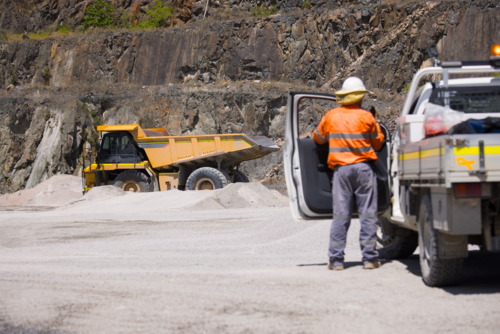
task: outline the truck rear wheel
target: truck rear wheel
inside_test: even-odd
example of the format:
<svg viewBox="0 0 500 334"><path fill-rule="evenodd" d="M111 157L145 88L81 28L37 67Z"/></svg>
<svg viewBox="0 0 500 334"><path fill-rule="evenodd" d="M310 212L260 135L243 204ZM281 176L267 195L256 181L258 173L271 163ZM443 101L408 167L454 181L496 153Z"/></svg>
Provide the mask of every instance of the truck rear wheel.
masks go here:
<svg viewBox="0 0 500 334"><path fill-rule="evenodd" d="M149 192L151 187L150 186L150 182L147 176L139 171L133 170L128 170L121 173L115 178L114 185L124 191L139 192Z"/></svg>
<svg viewBox="0 0 500 334"><path fill-rule="evenodd" d="M236 169L233 173L234 177L234 183L242 182L243 183L248 183L249 181L248 177L242 172L237 170Z"/></svg>
<svg viewBox="0 0 500 334"><path fill-rule="evenodd" d="M458 282L460 278L462 270L463 262L463 258L455 259L440 259L439 256L438 244L440 232L433 227L433 222L432 207L430 195L426 194L422 198L420 206L419 219L419 242L420 264L423 280L425 284L432 287L452 285Z"/></svg>
<svg viewBox="0 0 500 334"><path fill-rule="evenodd" d="M186 190L210 190L221 189L229 183L225 175L220 171L215 168L207 167L203 167L194 171L188 178L186 182Z"/></svg>
<svg viewBox="0 0 500 334"><path fill-rule="evenodd" d="M408 231L408 234L403 236L393 236L384 234L381 224L379 225L376 236L378 246L382 248L377 249L379 254L379 258L384 259L403 259L407 258L412 255L418 246L418 234L413 231ZM391 223L385 222L386 225ZM394 227L399 229L401 227Z"/></svg>

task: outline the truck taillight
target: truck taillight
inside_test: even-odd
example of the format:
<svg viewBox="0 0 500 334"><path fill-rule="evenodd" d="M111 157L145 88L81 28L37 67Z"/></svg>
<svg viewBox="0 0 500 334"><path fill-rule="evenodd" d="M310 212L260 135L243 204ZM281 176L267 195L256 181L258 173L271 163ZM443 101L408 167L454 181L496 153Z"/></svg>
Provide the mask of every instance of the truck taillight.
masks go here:
<svg viewBox="0 0 500 334"><path fill-rule="evenodd" d="M455 183L454 188L455 198L462 198L479 197L484 198L491 197L491 188L490 184L486 183Z"/></svg>

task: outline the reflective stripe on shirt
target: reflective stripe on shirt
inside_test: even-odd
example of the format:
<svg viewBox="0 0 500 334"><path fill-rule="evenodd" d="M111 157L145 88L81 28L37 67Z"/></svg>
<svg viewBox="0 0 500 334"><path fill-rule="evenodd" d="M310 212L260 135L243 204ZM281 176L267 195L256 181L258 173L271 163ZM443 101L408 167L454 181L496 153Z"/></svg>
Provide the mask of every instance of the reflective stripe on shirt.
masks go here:
<svg viewBox="0 0 500 334"><path fill-rule="evenodd" d="M320 133L318 126L315 130L316 134L321 142L325 143L328 141L321 135L321 131Z"/></svg>
<svg viewBox="0 0 500 334"><path fill-rule="evenodd" d="M365 140L377 138L378 134L376 130L373 134L367 133L332 133L328 135L329 140L330 139L348 139L346 140L353 139L365 139Z"/></svg>
<svg viewBox="0 0 500 334"><path fill-rule="evenodd" d="M340 153L351 152L364 153L368 152L372 150L372 148L371 146L368 146L364 147L357 147L359 148L351 147L330 147L329 150L330 153Z"/></svg>

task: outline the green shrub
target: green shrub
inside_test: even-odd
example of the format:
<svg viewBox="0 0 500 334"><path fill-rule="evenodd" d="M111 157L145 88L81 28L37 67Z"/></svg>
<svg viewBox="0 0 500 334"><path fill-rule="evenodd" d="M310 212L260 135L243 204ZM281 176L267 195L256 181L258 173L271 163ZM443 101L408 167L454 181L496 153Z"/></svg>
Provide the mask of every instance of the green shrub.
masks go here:
<svg viewBox="0 0 500 334"><path fill-rule="evenodd" d="M311 4L307 1L303 1L302 6L301 5L302 10L309 9L311 9Z"/></svg>
<svg viewBox="0 0 500 334"><path fill-rule="evenodd" d="M142 28L151 28L166 27L170 24L171 20L174 16L174 7L170 6L166 3L160 0L155 0L154 2L149 4L148 6L143 20L138 23L138 26Z"/></svg>
<svg viewBox="0 0 500 334"><path fill-rule="evenodd" d="M8 40L6 32L2 31L0 31L0 41L6 41Z"/></svg>
<svg viewBox="0 0 500 334"><path fill-rule="evenodd" d="M136 17L132 15L126 10L124 9L117 15L115 23L117 27L124 28L128 29L133 27L133 23L132 23L135 18Z"/></svg>
<svg viewBox="0 0 500 334"><path fill-rule="evenodd" d="M95 0L94 4L88 7L86 11L86 15L84 16L84 20L83 24L85 28L91 27L109 27L114 25L114 20L112 15L114 11L114 7L107 3L102 0Z"/></svg>
<svg viewBox="0 0 500 334"><path fill-rule="evenodd" d="M17 82L18 78L16 74L14 73L16 72L12 72L11 75L10 79L9 80L10 84L11 84L15 85Z"/></svg>
<svg viewBox="0 0 500 334"><path fill-rule="evenodd" d="M48 68L44 71L43 71L41 75L44 81L45 85L48 85L50 81L51 77L51 73L49 68Z"/></svg>
<svg viewBox="0 0 500 334"><path fill-rule="evenodd" d="M99 126L101 122L100 118L101 117L97 116L95 118L94 116L92 123L94 126L95 127Z"/></svg>
<svg viewBox="0 0 500 334"><path fill-rule="evenodd" d="M272 6L268 7L264 6L259 6L261 7L256 7L251 9L252 16L259 17L266 17L271 15L276 14L276 6Z"/></svg>
<svg viewBox="0 0 500 334"><path fill-rule="evenodd" d="M52 117L52 113L51 115L50 110L49 110L45 113L44 118L45 122L46 122Z"/></svg>
<svg viewBox="0 0 500 334"><path fill-rule="evenodd" d="M55 30L56 32L64 34L68 34L72 28L68 25L66 24L62 25L58 25Z"/></svg>
<svg viewBox="0 0 500 334"><path fill-rule="evenodd" d="M490 76L496 78L500 78L500 73L494 73Z"/></svg>

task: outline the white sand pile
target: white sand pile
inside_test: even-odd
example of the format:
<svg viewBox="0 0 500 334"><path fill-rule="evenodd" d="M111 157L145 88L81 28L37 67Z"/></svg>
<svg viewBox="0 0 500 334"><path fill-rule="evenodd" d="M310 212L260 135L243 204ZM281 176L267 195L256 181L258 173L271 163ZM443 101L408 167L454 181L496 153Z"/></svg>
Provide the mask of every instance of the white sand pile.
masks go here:
<svg viewBox="0 0 500 334"><path fill-rule="evenodd" d="M132 194L129 192L125 192L121 189L112 185L106 185L108 186L104 186L94 187L88 191L86 195L82 197L81 201L88 201L103 200L109 198L114 198L119 196L123 196L128 194Z"/></svg>
<svg viewBox="0 0 500 334"><path fill-rule="evenodd" d="M288 205L286 197L277 192L270 190L258 183L236 183L214 191L185 191L173 190L161 192L145 193L131 193L125 192L113 186L95 187L70 207L83 211L89 210L94 213L106 212L113 208L119 207L121 213L135 213L144 211L153 212L193 210L217 210L239 208L284 207Z"/></svg>
<svg viewBox="0 0 500 334"><path fill-rule="evenodd" d="M60 210L77 210L83 212L101 213L119 209L120 213L125 213L136 214L144 211L151 212L175 211L184 210L216 210L225 208L210 197L215 193L212 191L185 191L173 190L161 192L141 193L125 192L120 189L113 186L102 186L91 189L88 193L75 203Z"/></svg>
<svg viewBox="0 0 500 334"><path fill-rule="evenodd" d="M34 188L0 196L0 206L65 206L72 204L81 208L88 206L95 212L108 210L112 206L120 206L124 212L135 212L146 209L151 211L188 210L215 210L241 208L284 207L288 205L288 198L276 191L268 189L260 183L239 183L231 184L222 189L211 191L184 191L174 190L162 192L146 193L136 193L125 192L113 186L102 186L91 189L86 195L82 197L82 181L80 177L65 175L57 175L41 183Z"/></svg>
<svg viewBox="0 0 500 334"><path fill-rule="evenodd" d="M82 197L82 179L79 177L68 175L56 175L45 181L30 189L22 190L11 194L7 194L0 196L0 206L61 206L66 205Z"/></svg>
<svg viewBox="0 0 500 334"><path fill-rule="evenodd" d="M276 193L259 183L234 183L228 185L222 189L215 192L213 198L226 208L249 208L272 207L283 207L287 206L284 200L278 197Z"/></svg>

